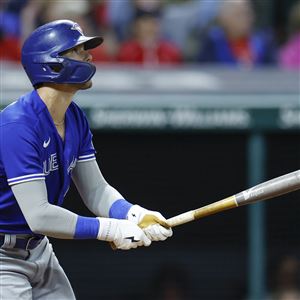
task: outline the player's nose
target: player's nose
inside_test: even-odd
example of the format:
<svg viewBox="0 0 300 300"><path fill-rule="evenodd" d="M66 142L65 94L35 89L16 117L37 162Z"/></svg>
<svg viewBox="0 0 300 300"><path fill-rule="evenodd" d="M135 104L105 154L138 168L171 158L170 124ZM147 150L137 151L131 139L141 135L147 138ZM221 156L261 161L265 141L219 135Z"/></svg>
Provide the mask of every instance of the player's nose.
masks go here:
<svg viewBox="0 0 300 300"><path fill-rule="evenodd" d="M92 62L93 58L91 54L88 52L86 52L86 59L84 59L88 62Z"/></svg>

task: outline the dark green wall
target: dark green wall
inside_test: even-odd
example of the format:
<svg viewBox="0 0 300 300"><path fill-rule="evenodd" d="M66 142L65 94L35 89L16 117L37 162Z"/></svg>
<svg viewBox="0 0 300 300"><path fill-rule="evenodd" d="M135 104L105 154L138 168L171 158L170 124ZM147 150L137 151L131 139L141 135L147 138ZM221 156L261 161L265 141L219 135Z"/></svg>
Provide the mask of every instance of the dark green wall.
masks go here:
<svg viewBox="0 0 300 300"><path fill-rule="evenodd" d="M160 299L155 293L174 283L178 291L188 291L189 295L185 294L183 299L227 300L240 299L244 296L247 278L247 207L242 207L197 221L174 229L174 237L163 243L156 243L147 249L132 250L127 252L113 251L104 243L96 241L66 241L52 240L55 246L55 251L71 281L79 299L138 299L147 295L149 299ZM247 188L246 151L247 135L242 133L206 133L115 133L94 132L94 143L97 150L97 160L107 180L114 186L130 201L138 203L148 208L159 210L167 217L204 205L235 193ZM267 256L268 269L272 270L272 265L283 254L300 252L299 232L300 194L296 192L287 196L281 197L267 202ZM300 165L300 134L271 134L267 135L267 177L271 178L298 169ZM66 207L81 214L87 215L87 211L72 188L66 199Z"/></svg>

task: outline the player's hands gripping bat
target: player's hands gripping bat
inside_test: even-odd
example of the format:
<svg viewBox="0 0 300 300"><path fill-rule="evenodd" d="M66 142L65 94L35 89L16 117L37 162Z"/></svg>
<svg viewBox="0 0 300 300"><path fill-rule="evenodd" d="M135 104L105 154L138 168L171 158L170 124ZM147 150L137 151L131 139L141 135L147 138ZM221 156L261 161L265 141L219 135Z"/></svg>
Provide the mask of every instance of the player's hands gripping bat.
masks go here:
<svg viewBox="0 0 300 300"><path fill-rule="evenodd" d="M128 212L127 217L128 220L133 222L143 229L144 232L151 241L162 241L173 235L172 230L167 223L165 218L159 212L155 211L148 210L138 205L133 205Z"/></svg>
<svg viewBox="0 0 300 300"><path fill-rule="evenodd" d="M141 235L141 232L147 238L148 242L135 242L135 244L130 244L128 240L124 242L124 236L122 236L118 239L106 238L105 240L110 242L110 244L113 250L120 249L126 249L135 248L138 246L149 246L151 243L151 241L162 241L173 235L172 230L168 224L166 223L166 219L158 212L145 209L138 205L133 205L129 210L127 216L127 220L118 220L112 219L98 218L103 222L109 222L109 220L114 220L111 222L118 222L122 221L124 223L117 223L120 225L127 225L131 223L130 229L133 234L135 231L137 236ZM101 233L102 240L105 233ZM101 229L101 222L100 227Z"/></svg>
<svg viewBox="0 0 300 300"><path fill-rule="evenodd" d="M142 229L132 222L127 220L121 220L110 218L103 218L99 217L98 219L100 223L99 230L97 238L98 240L102 240L110 242L113 249L117 249L128 250L132 248L136 248L139 246L148 246L151 244L151 240L146 236Z"/></svg>
<svg viewBox="0 0 300 300"><path fill-rule="evenodd" d="M248 204L253 203L264 200L277 197L284 194L300 189L300 170L295 171L262 183L255 186L232 196L197 209L189 211L185 213L178 215L167 220L167 224L171 227L177 226L194 220L226 210Z"/></svg>

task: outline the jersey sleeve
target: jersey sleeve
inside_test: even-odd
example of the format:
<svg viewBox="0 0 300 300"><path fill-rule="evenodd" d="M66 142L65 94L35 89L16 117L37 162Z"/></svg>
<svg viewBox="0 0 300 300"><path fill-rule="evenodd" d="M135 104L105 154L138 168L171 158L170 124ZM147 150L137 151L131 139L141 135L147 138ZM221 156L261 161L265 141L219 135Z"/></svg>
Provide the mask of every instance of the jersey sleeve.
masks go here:
<svg viewBox="0 0 300 300"><path fill-rule="evenodd" d="M41 154L38 136L37 135L34 130L23 124L12 123L1 127L1 145L0 147L2 159L8 183L11 186L18 183L36 180L44 180L45 176L43 170L43 164L41 160Z"/></svg>
<svg viewBox="0 0 300 300"><path fill-rule="evenodd" d="M92 141L93 136L89 127L87 119L84 113L82 112L82 132L80 149L78 157L78 162L83 162L87 161L94 160L96 159L95 154L96 152L94 147Z"/></svg>

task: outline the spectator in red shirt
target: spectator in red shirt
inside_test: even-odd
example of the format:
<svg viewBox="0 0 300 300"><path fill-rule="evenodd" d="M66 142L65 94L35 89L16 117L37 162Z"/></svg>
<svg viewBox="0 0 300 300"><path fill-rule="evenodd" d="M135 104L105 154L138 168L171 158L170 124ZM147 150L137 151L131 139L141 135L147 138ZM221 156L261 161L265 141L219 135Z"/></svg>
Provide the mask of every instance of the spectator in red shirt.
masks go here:
<svg viewBox="0 0 300 300"><path fill-rule="evenodd" d="M138 9L136 10L135 19L133 25L133 38L122 43L119 51L118 58L119 62L140 64L147 65L172 64L179 64L182 60L182 56L179 49L173 43L160 39L160 10L149 11Z"/></svg>
<svg viewBox="0 0 300 300"><path fill-rule="evenodd" d="M97 63L114 63L116 59L116 56L118 52L119 42L114 31L109 17L108 10L109 1L92 1L91 4L91 14L94 26L95 32L91 35L99 35L103 37L105 41L103 47L99 47L92 49L89 51L93 57L93 61Z"/></svg>
<svg viewBox="0 0 300 300"><path fill-rule="evenodd" d="M15 0L9 1L0 1L0 60L2 60L19 63L21 54L20 43L20 12L24 5L25 0L23 2Z"/></svg>
<svg viewBox="0 0 300 300"><path fill-rule="evenodd" d="M1 29L0 30L0 60L4 60L8 61L19 62L21 54L20 47L19 39L17 37L11 36L5 36Z"/></svg>

